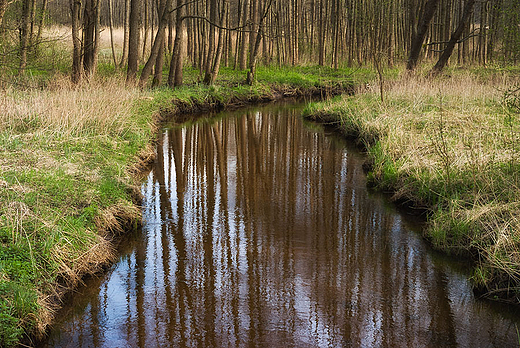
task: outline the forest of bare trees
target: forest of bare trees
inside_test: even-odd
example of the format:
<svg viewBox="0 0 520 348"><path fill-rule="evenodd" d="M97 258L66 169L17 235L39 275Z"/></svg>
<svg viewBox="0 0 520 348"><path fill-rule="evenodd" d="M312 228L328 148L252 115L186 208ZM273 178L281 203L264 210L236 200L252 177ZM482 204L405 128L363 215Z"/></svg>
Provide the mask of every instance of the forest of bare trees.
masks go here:
<svg viewBox="0 0 520 348"><path fill-rule="evenodd" d="M440 71L449 63L458 65L477 64L485 65L492 61L515 64L520 60L520 0L298 0L18 0L0 0L1 41L6 42L6 37L16 38L16 56L18 73L23 72L27 64L28 52L35 49L45 26L64 25L70 27L73 50L71 65L74 82L95 71L100 30L124 29L124 42L122 52L113 51L113 65L127 69L127 80L147 84L150 76L154 75L154 86L162 82L161 72L165 66L169 69L168 83L172 86L182 85L182 66L188 64L199 69L205 83L213 84L221 65L249 71L248 81L253 82L256 64L296 65L301 64L315 64L334 67L374 64L374 59L391 67L398 62L408 61L408 69L414 69L418 62L427 59L436 63L434 70ZM7 50L4 46L1 53L5 58ZM7 59L1 59L0 64L6 64Z"/></svg>

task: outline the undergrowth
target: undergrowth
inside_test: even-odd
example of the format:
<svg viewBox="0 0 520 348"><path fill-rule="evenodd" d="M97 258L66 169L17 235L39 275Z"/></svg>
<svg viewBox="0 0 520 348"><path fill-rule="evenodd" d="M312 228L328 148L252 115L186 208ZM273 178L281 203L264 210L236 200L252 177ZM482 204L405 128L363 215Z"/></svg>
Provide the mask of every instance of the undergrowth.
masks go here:
<svg viewBox="0 0 520 348"><path fill-rule="evenodd" d="M351 88L352 71L346 68L340 72L329 69L321 75L317 75L322 69L309 67L305 68L258 68L258 82L251 86L244 85L245 73L223 67L215 86L208 86L198 83L198 71L186 67L185 76L186 85L174 90L164 87L146 91L125 86L123 72L102 68L101 75L73 86L68 76L57 73L46 79L31 80L27 75L22 86L4 84L0 100L0 346L15 346L21 339L41 335L52 320L54 313L63 294L76 286L84 275L97 271L114 257L113 237L122 231L124 221L134 225L140 221L140 212L131 201L136 191L136 165L140 158L153 155L152 143L159 115L241 105L254 101L269 100L289 91L311 91L323 88Z"/></svg>
<svg viewBox="0 0 520 348"><path fill-rule="evenodd" d="M381 189L394 192L394 198L427 208L431 211L426 235L436 247L450 252L469 255L477 260L474 278L475 284L489 293L514 298L520 285L520 180L520 121L517 92L518 75L502 71L487 74L484 80L482 71L463 72L452 70L451 75L434 79L406 76L387 84L385 103L380 103L378 86L369 86L357 96L343 96L327 102L314 104L305 111L307 115L323 121L336 123L344 133L357 137L367 150L371 161L370 182Z"/></svg>

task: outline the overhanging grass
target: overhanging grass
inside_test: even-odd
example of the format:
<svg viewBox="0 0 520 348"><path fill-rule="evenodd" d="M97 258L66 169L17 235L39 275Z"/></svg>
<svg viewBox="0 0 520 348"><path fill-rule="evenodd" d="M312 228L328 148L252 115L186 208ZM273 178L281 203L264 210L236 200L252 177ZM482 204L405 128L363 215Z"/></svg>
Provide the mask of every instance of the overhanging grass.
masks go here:
<svg viewBox="0 0 520 348"><path fill-rule="evenodd" d="M119 232L121 219L138 221L140 216L131 199L136 183L130 169L138 160L138 156L154 139L154 118L160 111L175 113L195 105L217 106L232 105L274 96L276 89L308 89L324 87L349 87L349 71L309 68L259 68L258 82L253 86L242 85L246 73L224 68L215 85L210 87L196 83L198 72L187 67L184 80L192 82L178 89L161 88L150 91L143 91L125 86L124 77L118 73L72 87L66 75L46 82L47 88L42 90L21 90L8 87L0 97L0 346L14 346L24 336L43 333L56 308L56 299L79 282L81 277L97 270L114 256L112 233Z"/></svg>
<svg viewBox="0 0 520 348"><path fill-rule="evenodd" d="M308 116L337 124L344 133L356 136L366 147L373 166L368 179L382 189L394 191L396 199L411 201L432 211L426 233L436 247L450 252L470 254L479 260L474 278L477 284L496 294L520 286L520 142L520 116L503 103L503 93L509 86L519 83L517 75L501 70L464 72L453 70L452 76L432 80L413 77L388 82L385 92L385 102L381 103L378 86L374 85L360 95L340 97L328 102L314 104L305 111ZM514 296L513 290L508 296Z"/></svg>

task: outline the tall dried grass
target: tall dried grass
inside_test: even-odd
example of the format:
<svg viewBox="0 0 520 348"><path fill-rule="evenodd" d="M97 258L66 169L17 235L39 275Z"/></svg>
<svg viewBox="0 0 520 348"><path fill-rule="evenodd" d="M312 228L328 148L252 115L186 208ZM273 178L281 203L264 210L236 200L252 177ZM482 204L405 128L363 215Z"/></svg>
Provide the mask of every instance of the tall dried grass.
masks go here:
<svg viewBox="0 0 520 348"><path fill-rule="evenodd" d="M129 121L132 116L132 103L143 94L137 89L125 86L121 78L93 79L92 81L75 86L71 85L68 77L63 77L51 82L50 88L43 90L29 90L21 91L14 88L8 88L4 93L0 94L0 132L18 133L24 130L41 134L51 134L63 137L75 137L93 135L118 135L124 133L133 124Z"/></svg>
<svg viewBox="0 0 520 348"><path fill-rule="evenodd" d="M10 87L0 92L0 228L1 248L14 255L12 260L4 260L0 275L2 289L21 289L37 302L16 311L10 309L20 305L14 299L1 309L0 315L7 316L15 328L32 326L37 334L42 334L52 319L56 301L66 290L75 286L85 274L98 270L100 266L113 258L114 252L110 233L120 233L124 223L139 220L140 211L131 205L129 192L134 183L126 168L136 159L137 151L149 142L151 115L141 115L135 111L136 100L149 97L146 92L125 85L122 77L95 78L78 85L72 85L68 77L63 76L50 81L47 89L18 89ZM99 236L97 228L108 232ZM11 318L9 313L24 313ZM0 339L0 345L7 344Z"/></svg>
<svg viewBox="0 0 520 348"><path fill-rule="evenodd" d="M427 233L435 245L446 250L480 255L483 260L475 281L495 293L510 280L520 286L520 232L518 204L520 198L520 115L511 113L503 101L504 92L512 85L519 83L519 78L504 74L498 74L486 79L468 73L434 79L407 76L399 80L386 84L384 104L379 101L379 85L369 85L358 96L346 97L311 108L308 112L317 118L339 121L344 132L357 136L365 143L373 161L373 168L370 176L381 188L394 190L396 199L411 201L430 208L433 212Z"/></svg>

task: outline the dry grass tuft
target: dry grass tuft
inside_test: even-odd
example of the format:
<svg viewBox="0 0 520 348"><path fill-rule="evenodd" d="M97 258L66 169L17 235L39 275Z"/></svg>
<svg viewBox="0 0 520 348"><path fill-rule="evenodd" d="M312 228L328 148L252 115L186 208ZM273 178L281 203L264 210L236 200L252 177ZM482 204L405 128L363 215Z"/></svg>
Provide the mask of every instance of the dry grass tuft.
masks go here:
<svg viewBox="0 0 520 348"><path fill-rule="evenodd" d="M142 217L140 209L134 205L130 205L122 202L104 210L96 217L95 221L98 231L103 234L112 236L122 234L128 226L128 224L134 224L140 221Z"/></svg>
<svg viewBox="0 0 520 348"><path fill-rule="evenodd" d="M510 113L504 102L504 91L520 82L520 77L496 74L485 81L477 76L468 73L434 79L408 76L388 84L385 93L386 103L380 102L378 85L369 85L358 95L322 104L309 111L322 119L339 121L344 133L356 135L366 145L373 161L371 179L384 189L394 190L395 198L412 201L419 205L427 205L434 213L427 232L436 246L452 251L479 252L488 270L484 282L486 286L501 286L498 282L504 279L501 274L520 285L520 160L520 115Z"/></svg>
<svg viewBox="0 0 520 348"><path fill-rule="evenodd" d="M132 116L132 104L142 94L138 89L126 87L120 78L112 78L100 80L96 79L76 86L72 86L68 77L56 78L48 90L38 90L20 91L9 87L4 93L0 94L0 132L14 135L26 131L34 132L38 135L52 136L68 139L75 137L107 135L111 136L120 135L128 131L128 128L133 126L129 120Z"/></svg>

